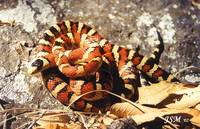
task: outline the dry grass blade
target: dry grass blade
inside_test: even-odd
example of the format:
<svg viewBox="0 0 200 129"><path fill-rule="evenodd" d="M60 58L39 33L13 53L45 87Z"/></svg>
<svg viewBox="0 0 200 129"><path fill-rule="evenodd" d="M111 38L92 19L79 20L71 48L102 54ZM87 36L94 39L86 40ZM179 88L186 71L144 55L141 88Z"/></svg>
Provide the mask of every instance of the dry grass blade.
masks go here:
<svg viewBox="0 0 200 129"><path fill-rule="evenodd" d="M200 2L197 1L199 0L192 0L192 4L198 8L199 10L200 8Z"/></svg>
<svg viewBox="0 0 200 129"><path fill-rule="evenodd" d="M11 128L12 122L16 120L17 119L13 119L7 120L12 117L12 115L8 113L6 113L4 117L5 117L4 120L5 118L4 122L3 129L7 129ZM0 128L1 128L1 127L0 126Z"/></svg>
<svg viewBox="0 0 200 129"><path fill-rule="evenodd" d="M8 121L14 119L18 117L27 115L34 114L42 112L43 111L36 111L32 112L26 113L17 114L5 120ZM1 121L0 124L1 127L3 125L5 121Z"/></svg>
<svg viewBox="0 0 200 129"><path fill-rule="evenodd" d="M40 117L37 119L33 121L25 123L17 128L17 129L23 129L26 125L29 125L29 127L27 129L31 129L33 125L36 123L37 120L39 120L45 114L45 111L44 110L42 114L40 114ZM24 114L20 114L20 115L24 115ZM30 125L29 124L30 124Z"/></svg>
<svg viewBox="0 0 200 129"><path fill-rule="evenodd" d="M26 126L32 123L32 122L33 121L29 122L23 124L16 129L24 129L25 127Z"/></svg>
<svg viewBox="0 0 200 129"><path fill-rule="evenodd" d="M38 119L34 120L28 128L29 129L31 129L33 126L39 119L43 117L43 116L46 112L47 111L43 111L41 115L40 115Z"/></svg>
<svg viewBox="0 0 200 129"><path fill-rule="evenodd" d="M3 113L7 111L7 112L17 110L26 110L30 111L30 112L20 113L22 114L17 114L5 120L0 122L0 126L5 125L3 124L7 121L9 121L18 117L22 116L29 117L27 116L32 116L39 113L40 114L42 112L48 112L46 111L51 112L60 112L64 110L55 110L51 111L53 110L42 109L28 108L13 108L11 109L6 109L5 111L1 112L3 111L0 112ZM26 125L32 123L30 122L31 123L26 123L19 128L22 128ZM29 110L38 110L36 111L31 111Z"/></svg>
<svg viewBox="0 0 200 129"><path fill-rule="evenodd" d="M18 110L39 110L41 109L31 108L12 108L10 109L6 109L2 111L0 111L1 114L4 113L11 111Z"/></svg>
<svg viewBox="0 0 200 129"><path fill-rule="evenodd" d="M14 26L15 22L15 20L5 21L0 20L0 26L6 25L10 26Z"/></svg>
<svg viewBox="0 0 200 129"><path fill-rule="evenodd" d="M37 122L40 126L35 127L34 129L83 129L83 126L79 124L73 123L69 123L69 119L67 115L68 114L62 113L57 113L59 114L53 113L54 114L50 113L52 114L48 114L44 116Z"/></svg>
<svg viewBox="0 0 200 129"><path fill-rule="evenodd" d="M77 113L80 117L85 128L88 129L87 124L86 124L84 119L82 115L83 114Z"/></svg>
<svg viewBox="0 0 200 129"><path fill-rule="evenodd" d="M16 118L16 116L12 116L14 117L11 117L0 122L0 126L3 126L5 122L7 122L8 121Z"/></svg>
<svg viewBox="0 0 200 129"><path fill-rule="evenodd" d="M200 68L193 66L190 66L186 67L182 69L181 69L173 75L175 76L175 77L179 74L189 69L193 69L198 70L200 71Z"/></svg>
<svg viewBox="0 0 200 129"><path fill-rule="evenodd" d="M138 111L139 109L142 113L143 112L145 111L141 110L140 106L141 105L138 105L135 103L129 100L114 93L110 92L106 90L92 90L94 91L87 92L79 96L67 106L67 108L71 107L72 103L73 104L82 97L89 94L96 92L105 92L119 98L131 104L137 108L138 108Z"/></svg>
<svg viewBox="0 0 200 129"><path fill-rule="evenodd" d="M10 109L5 109L4 111L0 111L1 114L12 111L18 110L22 110L29 111L24 113L19 114L15 114L17 115L11 117L5 120L8 121L14 119L17 117L24 116L26 117L33 116L36 114L40 114L45 111L46 112L54 112L52 113L59 112L57 113L64 112L69 112L69 110L57 110L43 109L29 108L14 108ZM1 127L3 125L5 121L1 121L0 124ZM34 111L31 111L32 110Z"/></svg>
<svg viewBox="0 0 200 129"><path fill-rule="evenodd" d="M5 109L4 111L0 111L1 114L2 112L2 114L7 112L19 110L21 111L22 110L29 111L21 114L17 114L14 116L8 118L3 121L0 122L0 126L2 126L6 124L6 121L9 121L16 118L17 117L19 117L24 116L35 120L39 118L39 116L34 118L31 116L35 116L41 114L42 112L51 113L51 114L54 113L55 115L50 116L55 118L52 119L56 119L56 115L57 116L65 115L66 117L65 113L66 111L66 113L70 111L68 110L56 110L44 109L28 108L14 108L10 109ZM80 112L83 114L87 114L94 115L98 113L86 112ZM33 122L30 122L26 123L20 126L19 128L22 128L27 125L32 123ZM37 123L40 123L42 121L43 117L42 118L41 117ZM81 113L77 111L75 112L73 113ZM43 118L47 119L46 117ZM34 111L31 111L32 110ZM55 114L56 113L58 114Z"/></svg>

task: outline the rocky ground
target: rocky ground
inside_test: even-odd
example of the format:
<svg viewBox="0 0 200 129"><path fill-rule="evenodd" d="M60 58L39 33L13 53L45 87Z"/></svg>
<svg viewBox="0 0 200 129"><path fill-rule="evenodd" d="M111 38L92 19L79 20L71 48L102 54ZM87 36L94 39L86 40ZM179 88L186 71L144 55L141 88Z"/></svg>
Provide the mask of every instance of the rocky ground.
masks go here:
<svg viewBox="0 0 200 129"><path fill-rule="evenodd" d="M155 27L159 29L163 37L165 45L165 49L161 59L161 65L167 70L175 73L189 66L200 67L200 10L196 6L192 6L191 0L66 0L68 1L60 0L0 0L0 54L0 99L18 106L21 105L29 107L54 108L62 108L62 105L60 104L50 96L43 85L39 74L33 76L27 75L27 69L29 62L32 58L39 39L42 37L43 32L58 21L68 19L82 22L91 26L107 39L116 44L123 45L130 48L133 48L140 45L144 54L148 54L157 43ZM199 83L200 81L200 71L194 67L193 69L187 70L178 75L179 79L186 82Z"/></svg>

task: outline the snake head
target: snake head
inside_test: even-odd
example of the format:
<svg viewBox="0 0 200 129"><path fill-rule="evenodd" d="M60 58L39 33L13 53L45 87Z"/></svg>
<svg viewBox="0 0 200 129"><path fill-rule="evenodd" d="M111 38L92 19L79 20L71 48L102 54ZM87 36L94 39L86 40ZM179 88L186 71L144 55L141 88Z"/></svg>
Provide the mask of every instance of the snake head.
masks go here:
<svg viewBox="0 0 200 129"><path fill-rule="evenodd" d="M39 72L45 69L46 69L49 64L49 63L48 59L44 58L40 57L42 58L38 58L33 61L28 69L28 73L30 74L34 74Z"/></svg>
<svg viewBox="0 0 200 129"><path fill-rule="evenodd" d="M28 73L30 74L34 74L42 71L51 67L55 67L55 63L54 58L55 60L54 54L50 53L42 56L41 55L37 56L36 57L30 65L28 69Z"/></svg>

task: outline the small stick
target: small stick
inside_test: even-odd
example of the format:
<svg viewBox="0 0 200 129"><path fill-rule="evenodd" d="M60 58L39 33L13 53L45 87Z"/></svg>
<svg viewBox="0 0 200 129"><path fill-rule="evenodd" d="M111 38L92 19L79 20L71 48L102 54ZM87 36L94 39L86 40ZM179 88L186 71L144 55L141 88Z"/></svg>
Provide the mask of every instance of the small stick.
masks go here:
<svg viewBox="0 0 200 129"><path fill-rule="evenodd" d="M189 66L187 67L186 67L180 70L174 74L175 77L179 74L189 69L195 69L200 70L200 68L193 66Z"/></svg>
<svg viewBox="0 0 200 129"><path fill-rule="evenodd" d="M28 128L29 129L31 129L36 122L41 118L42 118L42 117L46 112L47 111L43 111L42 113L38 118L37 120L36 118Z"/></svg>
<svg viewBox="0 0 200 129"><path fill-rule="evenodd" d="M80 117L85 128L88 129L88 128L83 117L80 113L77 112L77 113Z"/></svg>

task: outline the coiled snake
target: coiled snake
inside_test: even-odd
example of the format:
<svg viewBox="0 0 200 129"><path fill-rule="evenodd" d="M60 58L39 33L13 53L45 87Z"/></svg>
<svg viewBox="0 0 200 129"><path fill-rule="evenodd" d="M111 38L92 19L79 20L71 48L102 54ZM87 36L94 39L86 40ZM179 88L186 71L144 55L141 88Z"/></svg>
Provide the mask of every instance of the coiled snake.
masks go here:
<svg viewBox="0 0 200 129"><path fill-rule="evenodd" d="M164 70L158 65L161 54L164 49L163 40L158 32L158 39L160 40L160 44L156 46L150 57L141 55L138 48L134 50L118 46L111 43L102 37L97 31L86 25L80 22L75 22L66 20L56 24L44 33L44 37L39 42L37 56L32 63L28 71L31 74L42 72L43 78L45 82L45 85L52 95L62 103L62 104L67 105L77 98L79 96L84 93L95 90L107 90L123 96L131 100L137 100L138 96L138 89L141 85L140 78L141 73L147 81L154 83L162 80L173 81L179 81L169 73ZM91 111L96 111L107 108L110 105L118 100L114 99L107 94L102 92L95 92L82 97L71 106L76 110Z"/></svg>

